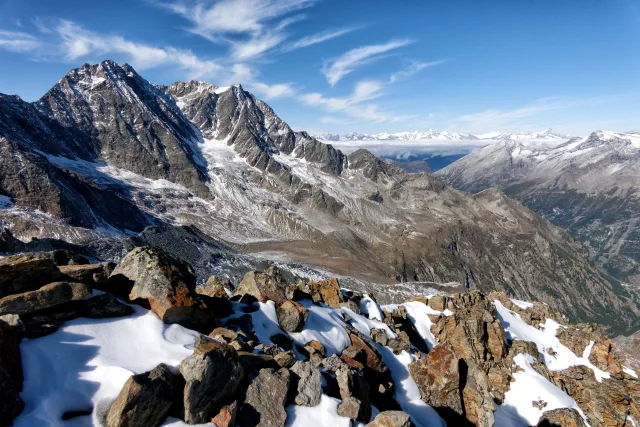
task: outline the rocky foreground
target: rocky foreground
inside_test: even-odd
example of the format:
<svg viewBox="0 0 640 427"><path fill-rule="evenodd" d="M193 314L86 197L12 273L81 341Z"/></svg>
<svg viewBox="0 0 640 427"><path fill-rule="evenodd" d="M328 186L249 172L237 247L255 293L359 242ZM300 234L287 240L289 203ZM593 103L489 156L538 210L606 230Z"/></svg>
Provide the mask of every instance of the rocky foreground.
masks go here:
<svg viewBox="0 0 640 427"><path fill-rule="evenodd" d="M447 296L419 296L404 304L379 306L372 295L342 289L336 279L317 282L295 277L272 267L263 272L248 272L237 285L213 276L200 287L190 265L155 247L138 247L127 254L119 264L90 264L88 260L66 251L19 254L0 260L0 425L72 425L143 426L198 424L225 426L409 426L413 425L542 426L635 426L640 420L640 382L635 371L627 367L603 332L594 324L573 325L546 305L509 299L504 293L471 291Z"/></svg>

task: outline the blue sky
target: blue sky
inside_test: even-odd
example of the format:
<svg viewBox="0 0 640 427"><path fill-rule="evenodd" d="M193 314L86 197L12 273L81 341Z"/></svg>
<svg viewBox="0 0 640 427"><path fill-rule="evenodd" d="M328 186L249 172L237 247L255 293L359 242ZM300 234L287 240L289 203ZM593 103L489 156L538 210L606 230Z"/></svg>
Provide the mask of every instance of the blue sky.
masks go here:
<svg viewBox="0 0 640 427"><path fill-rule="evenodd" d="M585 134L597 129L625 130L640 129L640 2L636 0L445 0L441 1L323 0L169 0L162 2L143 0L92 2L73 0L0 0L0 91L35 101L71 68L105 59L131 63L148 81L167 84L177 80L200 79L220 86L238 82L266 101L295 129L313 132L393 132L431 129L466 132L541 130L550 127L564 133Z"/></svg>

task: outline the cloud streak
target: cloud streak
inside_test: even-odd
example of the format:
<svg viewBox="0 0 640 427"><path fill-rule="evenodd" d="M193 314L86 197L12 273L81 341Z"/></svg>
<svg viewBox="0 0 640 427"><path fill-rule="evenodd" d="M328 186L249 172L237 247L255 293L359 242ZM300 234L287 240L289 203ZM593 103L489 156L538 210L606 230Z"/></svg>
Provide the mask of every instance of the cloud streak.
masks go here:
<svg viewBox="0 0 640 427"><path fill-rule="evenodd" d="M389 79L389 83L395 83L399 81L405 80L425 69L443 64L447 62L447 59L437 60L438 61L426 62L412 61L409 66L392 74Z"/></svg>
<svg viewBox="0 0 640 427"><path fill-rule="evenodd" d="M41 41L37 38L29 34L23 32L7 31L0 30L0 48L10 51L19 53L30 52L39 49L41 46Z"/></svg>
<svg viewBox="0 0 640 427"><path fill-rule="evenodd" d="M395 39L383 44L364 46L350 50L341 55L326 62L323 67L322 72L330 85L334 86L345 76L353 72L356 68L379 59L386 53L395 49L406 46L414 42L409 39Z"/></svg>
<svg viewBox="0 0 640 427"><path fill-rule="evenodd" d="M356 26L354 27L350 27L326 31L303 37L294 42L291 43L283 48L283 52L288 52L328 41L360 29L363 27L361 26Z"/></svg>

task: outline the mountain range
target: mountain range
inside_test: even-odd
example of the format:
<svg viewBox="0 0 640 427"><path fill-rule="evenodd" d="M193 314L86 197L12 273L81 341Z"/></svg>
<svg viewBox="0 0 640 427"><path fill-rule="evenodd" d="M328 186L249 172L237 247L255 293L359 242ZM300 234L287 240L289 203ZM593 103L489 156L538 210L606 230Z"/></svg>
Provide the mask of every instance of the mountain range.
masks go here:
<svg viewBox="0 0 640 427"><path fill-rule="evenodd" d="M436 140L462 141L465 140L479 140L488 141L511 140L533 141L537 140L544 141L564 141L570 139L570 136L557 133L550 129L543 131L515 133L503 132L496 131L483 134L477 134L449 132L445 131L439 132L429 129L425 131L421 131L390 133L365 134L355 132L343 134L327 133L315 135L316 138L323 141L397 141Z"/></svg>
<svg viewBox="0 0 640 427"><path fill-rule="evenodd" d="M463 190L478 193L490 188L498 188L583 241L590 250L596 262L611 276L623 285L640 289L640 226L638 217L640 203L640 132L610 132L596 131L587 137L575 138L553 148L536 149L521 141L508 140L487 146L468 155L439 171L437 175L450 185Z"/></svg>
<svg viewBox="0 0 640 427"><path fill-rule="evenodd" d="M238 85L221 87L198 81L178 82L166 87L148 82L130 66L106 61L72 70L38 100L30 104L17 96L0 95L0 224L23 241L46 238L105 249L123 239L152 235L158 227L193 227L192 236L213 241L228 252L305 263L393 288L401 282L436 282L489 291L502 290L517 298L549 303L576 319L600 322L622 333L637 328L639 308L626 290L603 278L590 263L585 247L562 230L496 189L472 195L447 186L440 178L423 173L411 174L363 149L347 154L303 132L294 131L266 104ZM224 257L213 257L201 263L203 268L224 266ZM163 241L166 250L177 250L181 237Z"/></svg>

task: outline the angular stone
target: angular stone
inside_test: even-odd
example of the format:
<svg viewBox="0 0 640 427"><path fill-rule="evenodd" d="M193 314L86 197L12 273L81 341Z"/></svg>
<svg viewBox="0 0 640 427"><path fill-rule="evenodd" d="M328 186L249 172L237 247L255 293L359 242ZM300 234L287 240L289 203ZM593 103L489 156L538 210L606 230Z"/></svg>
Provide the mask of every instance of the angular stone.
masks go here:
<svg viewBox="0 0 640 427"><path fill-rule="evenodd" d="M366 427L413 427L414 425L410 418L408 414L402 411L385 411L378 414L374 420L374 421L366 425Z"/></svg>
<svg viewBox="0 0 640 427"><path fill-rule="evenodd" d="M61 274L53 259L46 258L36 253L26 253L23 254L5 257L0 260L0 298L12 295L35 290L58 279Z"/></svg>
<svg viewBox="0 0 640 427"><path fill-rule="evenodd" d="M243 279L233 293L234 296L250 295L260 302L266 302L270 299L278 305L286 300L286 291L288 287L287 282L277 267L270 267L263 272L256 272L254 271L246 273Z"/></svg>
<svg viewBox="0 0 640 427"><path fill-rule="evenodd" d="M283 368L277 371L273 369L268 368L260 370L259 374L251 381L247 389L245 399L238 415L239 420L238 425L243 426L272 427L284 427L287 417L285 407L290 386L291 380L289 371Z"/></svg>
<svg viewBox="0 0 640 427"><path fill-rule="evenodd" d="M314 298L314 303L318 299L325 304L332 307L338 308L344 301L338 280L335 277L330 279L317 282L311 282L310 284Z"/></svg>
<svg viewBox="0 0 640 427"><path fill-rule="evenodd" d="M4 369L10 378L13 386L17 392L22 391L23 377L20 348L20 337L16 332L16 330L7 323L0 320L0 369Z"/></svg>
<svg viewBox="0 0 640 427"><path fill-rule="evenodd" d="M198 298L195 292L196 278L191 267L186 263L174 257L161 249L152 247L138 247L129 252L118 265L110 277L123 276L135 283L128 298L133 301L139 299L148 302L151 310L167 324L177 323L188 328L208 333L215 325L215 320L209 310Z"/></svg>
<svg viewBox="0 0 640 427"><path fill-rule="evenodd" d="M170 372L166 365L160 364L151 371L136 375L130 377L109 410L106 417L106 427L123 427L154 426L160 425L166 418L174 405L179 405L182 397L184 382L181 377Z"/></svg>
<svg viewBox="0 0 640 427"><path fill-rule="evenodd" d="M228 297L228 292L231 292L233 288L229 279L220 278L215 276L210 276L205 285L196 287L196 292L201 295L217 298L224 297L224 298Z"/></svg>
<svg viewBox="0 0 640 427"><path fill-rule="evenodd" d="M427 304L428 306L437 311L441 311L441 312L447 309L447 304L449 299L448 297L439 295L436 295L429 298Z"/></svg>
<svg viewBox="0 0 640 427"><path fill-rule="evenodd" d="M322 389L322 377L319 371L312 363L305 361L297 361L290 370L295 374L293 381L296 387L296 392L294 398L294 404L302 406L316 406L320 404Z"/></svg>
<svg viewBox="0 0 640 427"><path fill-rule="evenodd" d="M450 411L462 417L464 413L462 405L460 390L460 376L458 359L450 343L444 342L435 347L424 357L409 364L409 369L411 376L420 390L422 400L438 411L447 421L445 412Z"/></svg>
<svg viewBox="0 0 640 427"><path fill-rule="evenodd" d="M325 355L325 348L322 343L316 340L313 340L308 342L305 346L305 350L310 354L318 354L322 357L326 356Z"/></svg>
<svg viewBox="0 0 640 427"><path fill-rule="evenodd" d="M6 369L0 366L0 425L4 426L8 426L12 425L12 421L21 413L24 407L24 403L20 397L19 393L14 384L12 376L8 373Z"/></svg>
<svg viewBox="0 0 640 427"><path fill-rule="evenodd" d="M577 410L573 408L562 408L544 412L537 425L537 427L586 427L586 424Z"/></svg>
<svg viewBox="0 0 640 427"><path fill-rule="evenodd" d="M465 417L474 425L478 427L493 427L494 423L494 413L496 406L490 393L490 388L487 376L472 359L467 359L459 362L459 366L463 369L460 373L463 377L466 373L466 378L463 382L464 386L462 393Z"/></svg>
<svg viewBox="0 0 640 427"><path fill-rule="evenodd" d="M184 403L185 421L192 424L208 422L217 414L224 403L233 399L238 388L244 377L244 370L239 360L237 352L227 344L222 344L201 335L196 338L194 353L182 361L180 365L180 370L186 382L184 390Z"/></svg>
<svg viewBox="0 0 640 427"><path fill-rule="evenodd" d="M236 423L236 419L238 410L238 402L234 400L234 402L222 408L218 414L210 421L217 427L235 427Z"/></svg>
<svg viewBox="0 0 640 427"><path fill-rule="evenodd" d="M296 360L295 354L291 351L284 351L286 352L281 352L274 356L274 360L279 366L284 368L288 368L292 367Z"/></svg>
<svg viewBox="0 0 640 427"><path fill-rule="evenodd" d="M55 282L44 286L39 289L5 297L0 300L0 315L11 314L22 314L31 313L74 300L80 300L91 296L91 290L85 285L81 283L59 282Z"/></svg>
<svg viewBox="0 0 640 427"><path fill-rule="evenodd" d="M380 344L385 345L387 345L388 341L388 337L386 332L384 329L372 328L370 332L370 336L373 341Z"/></svg>
<svg viewBox="0 0 640 427"><path fill-rule="evenodd" d="M364 378L362 371L346 368L336 371L336 377L342 402L338 405L338 414L350 418L354 421L367 422L371 419L371 407L369 399L370 387Z"/></svg>
<svg viewBox="0 0 640 427"><path fill-rule="evenodd" d="M281 328L288 332L301 332L307 319L309 314L307 309L297 302L290 300L285 300L276 309L277 318Z"/></svg>
<svg viewBox="0 0 640 427"><path fill-rule="evenodd" d="M62 275L64 280L84 283L92 286L95 282L94 277L95 274L102 275L104 267L100 264L88 264L86 265L72 265L60 266L58 267Z"/></svg>

